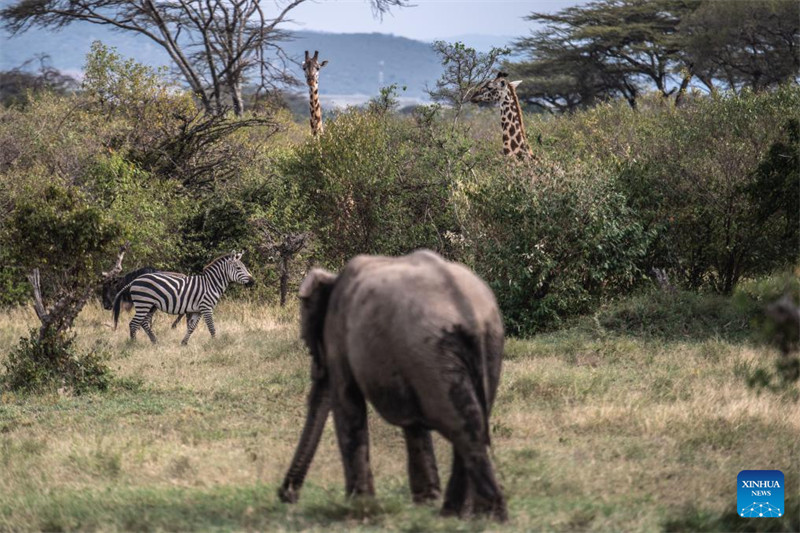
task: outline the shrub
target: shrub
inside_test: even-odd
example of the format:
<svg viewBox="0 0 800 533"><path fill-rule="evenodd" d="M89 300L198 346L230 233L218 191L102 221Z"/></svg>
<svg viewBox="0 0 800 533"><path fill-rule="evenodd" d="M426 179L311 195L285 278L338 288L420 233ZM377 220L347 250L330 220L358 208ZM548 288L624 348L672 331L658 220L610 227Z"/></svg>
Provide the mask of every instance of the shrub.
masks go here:
<svg viewBox="0 0 800 533"><path fill-rule="evenodd" d="M563 172L558 166L543 163L529 167L496 161L464 186L465 212L463 216L466 237L473 267L487 280L497 296L510 334L526 334L556 326L565 318L590 311L606 296L624 293L642 279L638 264L644 256L651 237L638 222L636 213L626 205L626 198L614 189L612 181L600 169L577 165Z"/></svg>
<svg viewBox="0 0 800 533"><path fill-rule="evenodd" d="M742 301L740 305L734 305L730 297L711 293L705 294L687 291L652 290L611 305L598 313L598 321L605 328L616 333L670 340L700 340L721 338L732 341L746 340L752 335L751 322L758 314L757 307L750 301Z"/></svg>
<svg viewBox="0 0 800 533"><path fill-rule="evenodd" d="M296 187L296 215L312 228L318 241L319 258L328 265L337 267L356 254L370 253L398 255L424 246L450 255L452 251L444 235L457 229L451 196L454 179L463 168L462 159L466 151L453 144L448 144L410 118L384 113L349 110L327 124L325 134L300 146L294 154L281 162L279 171L288 187Z"/></svg>
<svg viewBox="0 0 800 533"><path fill-rule="evenodd" d="M19 305L23 303L28 299L30 292L29 286L25 280L24 273L18 268L10 264L10 260L7 259L7 255L4 248L0 248L0 307Z"/></svg>
<svg viewBox="0 0 800 533"><path fill-rule="evenodd" d="M28 338L21 338L19 344L9 352L8 357L4 362L5 372L0 378L4 387L10 390L38 393L65 387L78 394L98 390L106 390L111 380L111 372L106 364L107 354L101 349L97 347L85 353L78 352L73 345L74 337L48 330L41 338L38 330L33 329Z"/></svg>
<svg viewBox="0 0 800 533"><path fill-rule="evenodd" d="M56 180L44 186L38 178L27 182L28 194L12 198L14 205L0 236L7 256L26 272L36 269L41 272L41 304L36 311L43 325L9 353L4 379L7 387L18 390L38 391L48 387L63 384L77 391L104 388L110 375L97 352L77 353L72 346L73 338L67 333L101 278L101 271L110 267L121 232L121 226L106 216L101 208L92 204L77 186L65 185Z"/></svg>
<svg viewBox="0 0 800 533"><path fill-rule="evenodd" d="M116 251L122 231L120 225L108 217L99 206L93 205L79 189L61 184L54 180L51 184L32 190L29 195L15 199L15 205L6 227L5 244L9 257L27 272L34 268L42 269L43 288L51 291L49 296L55 300L99 275L103 268L107 268Z"/></svg>
<svg viewBox="0 0 800 533"><path fill-rule="evenodd" d="M775 138L782 134L773 127L786 116L800 114L800 88L786 87L769 94L749 94L696 100L684 108L652 112L648 118L639 119L638 138L632 141L628 156L621 165L620 185L630 197L630 205L640 213L642 224L658 233L649 252L649 266L671 269L676 280L692 290L707 287L729 294L741 279L791 264L798 258L798 200L797 141Z"/></svg>

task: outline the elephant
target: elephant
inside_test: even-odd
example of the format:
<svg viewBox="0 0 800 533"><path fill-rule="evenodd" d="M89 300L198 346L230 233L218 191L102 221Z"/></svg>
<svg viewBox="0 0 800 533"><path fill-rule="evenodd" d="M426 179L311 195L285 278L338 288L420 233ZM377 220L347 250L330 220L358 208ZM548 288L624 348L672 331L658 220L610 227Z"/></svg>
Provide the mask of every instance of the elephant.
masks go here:
<svg viewBox="0 0 800 533"><path fill-rule="evenodd" d="M312 381L305 424L291 464L277 495L285 503L296 503L331 409L344 468L346 495L374 497L373 475L370 467L366 400L387 423L402 427L407 450L409 483L414 503L434 501L442 494L430 430L436 430L453 445L452 473L445 492L441 513L446 516L488 515L502 522L507 519L506 503L487 451L490 444L490 414L499 383L504 336L501 314L491 289L466 266L447 261L430 250L420 250L402 257L360 255L350 260L338 275L316 267L309 272L299 287L302 338L310 351Z"/></svg>

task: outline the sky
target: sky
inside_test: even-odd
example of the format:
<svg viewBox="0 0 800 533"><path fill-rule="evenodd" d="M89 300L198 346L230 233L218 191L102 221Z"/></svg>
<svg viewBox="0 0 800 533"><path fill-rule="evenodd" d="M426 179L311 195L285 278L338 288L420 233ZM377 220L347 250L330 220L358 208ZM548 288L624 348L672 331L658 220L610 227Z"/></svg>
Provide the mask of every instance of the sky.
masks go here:
<svg viewBox="0 0 800 533"><path fill-rule="evenodd" d="M533 12L553 12L582 2L578 0L410 0L415 7L395 8L381 19L373 17L368 0L311 0L294 9L291 16L297 29L340 33L371 32L387 33L425 41L470 34L523 36L530 33L532 23L522 18Z"/></svg>

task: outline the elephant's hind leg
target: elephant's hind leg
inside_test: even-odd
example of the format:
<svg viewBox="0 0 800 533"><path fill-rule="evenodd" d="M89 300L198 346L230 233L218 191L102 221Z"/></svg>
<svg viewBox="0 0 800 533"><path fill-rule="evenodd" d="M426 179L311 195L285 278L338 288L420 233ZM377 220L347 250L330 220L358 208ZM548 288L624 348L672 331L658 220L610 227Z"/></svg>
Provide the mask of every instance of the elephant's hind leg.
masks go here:
<svg viewBox="0 0 800 533"><path fill-rule="evenodd" d="M461 457L454 448L453 452L451 474L447 487L441 514L444 516L460 516L469 515L472 511L472 505L470 495L468 489L468 478L463 459Z"/></svg>
<svg viewBox="0 0 800 533"><path fill-rule="evenodd" d="M367 418L367 406L363 395L356 385L352 378L347 385L341 386L339 390L333 391L333 408L336 431L344 467L346 484L346 492L348 496L357 496L361 495L374 496L374 484L369 459L369 440Z"/></svg>
<svg viewBox="0 0 800 533"><path fill-rule="evenodd" d="M408 456L408 471L410 487L414 503L422 503L435 500L439 497L441 492L440 483L431 434L429 430L421 426L403 427Z"/></svg>
<svg viewBox="0 0 800 533"><path fill-rule="evenodd" d="M473 513L478 514L488 514L501 521L507 520L507 513L505 499L495 477L493 468L487 450L489 439L488 435L487 418L483 416L483 409L470 382L464 379L454 379L451 383L449 394L453 418L441 431L452 442L454 455L453 470L446 494L442 514L456 514L463 516Z"/></svg>

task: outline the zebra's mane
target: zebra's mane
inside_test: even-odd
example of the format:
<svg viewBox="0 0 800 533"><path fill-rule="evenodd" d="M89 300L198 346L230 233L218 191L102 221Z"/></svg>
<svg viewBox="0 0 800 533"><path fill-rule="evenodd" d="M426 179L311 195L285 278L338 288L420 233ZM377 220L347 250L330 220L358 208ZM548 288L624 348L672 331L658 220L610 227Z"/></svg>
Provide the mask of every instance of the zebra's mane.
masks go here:
<svg viewBox="0 0 800 533"><path fill-rule="evenodd" d="M216 264L225 260L229 258L232 254L228 253L230 254L224 254L214 259L210 262L203 268L203 272L204 272Z"/></svg>

